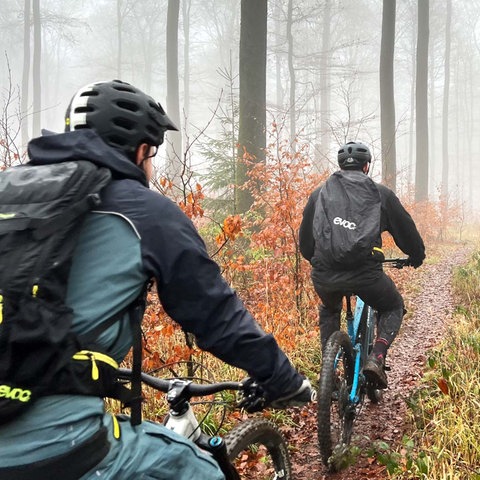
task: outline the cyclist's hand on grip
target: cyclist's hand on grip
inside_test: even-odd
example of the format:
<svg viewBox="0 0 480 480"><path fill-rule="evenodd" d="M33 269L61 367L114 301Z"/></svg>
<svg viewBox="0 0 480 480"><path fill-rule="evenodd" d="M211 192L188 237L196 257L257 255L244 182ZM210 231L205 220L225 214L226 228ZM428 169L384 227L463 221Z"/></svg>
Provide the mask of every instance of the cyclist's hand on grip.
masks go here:
<svg viewBox="0 0 480 480"><path fill-rule="evenodd" d="M248 377L242 381L243 389L241 398L239 400L239 407L250 413L258 412L265 408L267 403L265 390L251 377Z"/></svg>
<svg viewBox="0 0 480 480"><path fill-rule="evenodd" d="M249 413L259 412L265 408L284 409L296 406L303 406L316 399L316 392L312 387L308 379L304 379L300 387L290 394L283 396L272 401L268 401L268 396L264 389L253 378L247 378L242 381L243 387L243 396L240 400L239 407L244 409Z"/></svg>
<svg viewBox="0 0 480 480"><path fill-rule="evenodd" d="M308 379L304 379L300 387L295 391L288 395L279 398L270 402L268 406L271 408L279 409L283 409L291 407L299 407L303 406L312 401L316 399L316 391L312 387L310 382Z"/></svg>
<svg viewBox="0 0 480 480"><path fill-rule="evenodd" d="M417 259L412 257L408 257L406 264L406 266L411 266L416 269L416 268L420 267L423 263L423 259Z"/></svg>

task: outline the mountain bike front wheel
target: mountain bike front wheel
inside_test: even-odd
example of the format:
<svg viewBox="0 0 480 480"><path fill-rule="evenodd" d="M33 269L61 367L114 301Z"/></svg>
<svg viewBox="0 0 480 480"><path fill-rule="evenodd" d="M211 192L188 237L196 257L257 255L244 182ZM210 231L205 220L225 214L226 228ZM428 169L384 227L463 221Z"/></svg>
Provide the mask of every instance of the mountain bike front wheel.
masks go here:
<svg viewBox="0 0 480 480"><path fill-rule="evenodd" d="M344 331L336 331L328 340L323 353L322 366L320 375L317 402L318 443L323 463L332 471L340 470L342 458L350 442L355 414L355 406L348 400L353 380L354 369L353 350L349 336Z"/></svg>
<svg viewBox="0 0 480 480"><path fill-rule="evenodd" d="M227 447L228 456L235 466L242 479L248 480L252 479L265 480L292 480L291 463L286 442L277 427L271 422L262 418L256 419L249 419L237 425L229 432L224 437Z"/></svg>

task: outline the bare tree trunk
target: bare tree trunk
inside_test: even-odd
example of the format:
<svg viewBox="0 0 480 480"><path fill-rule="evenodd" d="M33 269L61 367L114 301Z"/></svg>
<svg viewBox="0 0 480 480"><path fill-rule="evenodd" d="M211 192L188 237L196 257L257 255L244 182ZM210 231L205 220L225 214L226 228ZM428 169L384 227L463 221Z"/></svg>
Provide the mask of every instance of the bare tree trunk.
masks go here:
<svg viewBox="0 0 480 480"><path fill-rule="evenodd" d="M267 35L267 0L241 0L241 22L240 37L239 70L240 91L239 96L239 136L238 140L239 148L236 172L235 209L236 213L245 213L250 207L253 200L250 192L240 188L248 179L248 167L244 161L244 151L248 154L254 162L265 162L266 132L266 57Z"/></svg>
<svg viewBox="0 0 480 480"><path fill-rule="evenodd" d="M32 133L35 138L41 134L41 50L42 52L41 43L41 28L40 5L40 0L33 0L33 22L34 40L33 63L33 131Z"/></svg>
<svg viewBox="0 0 480 480"><path fill-rule="evenodd" d="M116 3L117 9L117 71L118 79L122 79L122 24L123 20L122 11L122 6L123 0L117 0L117 5Z"/></svg>
<svg viewBox="0 0 480 480"><path fill-rule="evenodd" d="M429 31L429 0L423 0L418 2L418 25L417 48L416 101L416 167L415 190L415 201L424 201L428 199L428 165L429 161L428 146L428 53Z"/></svg>
<svg viewBox="0 0 480 480"><path fill-rule="evenodd" d="M21 109L21 141L24 148L27 144L29 139L28 116L29 87L30 73L30 38L31 6L31 0L25 0L24 5L24 32L23 59L22 82Z"/></svg>
<svg viewBox="0 0 480 480"><path fill-rule="evenodd" d="M191 0L183 0L182 7L183 26L184 34L184 77L183 81L184 89L184 114L187 119L189 115L190 95L190 58L189 54L190 46L190 18ZM187 125L185 125L185 130L187 129Z"/></svg>
<svg viewBox="0 0 480 480"><path fill-rule="evenodd" d="M395 118L394 85L394 69L393 65L394 55L395 30L396 8L396 0L383 0L382 36L381 43L380 70L380 92L381 114L381 134L382 156L382 179L384 184L388 186L394 191L396 190L396 165Z"/></svg>
<svg viewBox="0 0 480 480"><path fill-rule="evenodd" d="M436 58L434 46L433 42L431 42L430 50L429 67L430 76L429 81L429 127L429 137L430 153L432 160L430 163L429 172L429 191L435 192L437 183L436 180L437 164L439 156L436 150L436 109L435 86L435 78Z"/></svg>
<svg viewBox="0 0 480 480"><path fill-rule="evenodd" d="M416 43L416 32L415 28L412 28L412 53L411 58L412 80L410 92L410 117L409 124L408 147L408 184L413 185L414 154L414 138L415 110L415 93L416 71L415 73L416 63L415 48L413 47Z"/></svg>
<svg viewBox="0 0 480 480"><path fill-rule="evenodd" d="M178 60L178 25L180 5L180 0L169 0L168 4L167 19L167 38L166 42L167 56L167 113L174 123L180 128L179 87ZM167 148L167 174L174 184L178 184L183 169L182 152L182 140L179 133L172 135L172 140L168 139Z"/></svg>
<svg viewBox="0 0 480 480"><path fill-rule="evenodd" d="M476 103L473 86L475 82L474 78L472 62L470 62L465 66L466 72L466 76L468 79L468 87L464 91L464 102L468 110L467 114L468 120L467 135L468 139L467 144L467 162L466 175L468 207L467 211L470 215L472 211L473 203L473 180L475 173L473 166L473 150L474 152L473 143L475 138L474 133L474 127L475 123L474 118L474 113L476 109Z"/></svg>
<svg viewBox="0 0 480 480"><path fill-rule="evenodd" d="M445 35L445 56L444 79L443 99L442 120L442 185L441 190L442 198L445 203L446 208L448 205L449 181L449 155L448 151L449 145L449 107L450 73L450 61L451 39L451 15L452 7L451 0L447 0L446 22Z"/></svg>
<svg viewBox="0 0 480 480"><path fill-rule="evenodd" d="M296 111L295 107L296 99L296 84L295 69L293 63L293 37L292 30L293 20L292 16L293 12L293 0L288 1L287 25L288 63L288 67L290 83L290 96L289 101L290 123L290 148L295 152L296 124Z"/></svg>
<svg viewBox="0 0 480 480"><path fill-rule="evenodd" d="M325 0L325 5L322 26L322 48L320 64L320 153L319 157L316 163L317 169L320 172L326 168L326 163L322 160L327 157L329 152L331 135L330 128L330 103L331 99L330 76L330 63L331 53L330 40L331 36L330 32L331 16L331 0Z"/></svg>
<svg viewBox="0 0 480 480"><path fill-rule="evenodd" d="M276 50L275 54L276 76L276 103L278 111L283 111L284 90L282 84L282 78L281 74L282 68L282 64L281 49L278 48L278 46L282 37L282 23L280 19L282 12L282 7L280 2L275 2L275 24Z"/></svg>

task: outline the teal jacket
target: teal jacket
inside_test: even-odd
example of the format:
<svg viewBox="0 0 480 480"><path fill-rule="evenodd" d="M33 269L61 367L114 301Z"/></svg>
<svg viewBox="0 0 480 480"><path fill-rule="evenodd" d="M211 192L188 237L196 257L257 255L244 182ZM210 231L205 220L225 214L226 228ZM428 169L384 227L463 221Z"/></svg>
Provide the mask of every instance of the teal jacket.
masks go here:
<svg viewBox="0 0 480 480"><path fill-rule="evenodd" d="M228 363L244 370L262 384L272 400L297 390L303 381L272 336L264 332L248 312L236 294L223 279L217 264L210 259L202 240L192 223L171 200L149 189L143 172L118 151L108 146L91 130L44 136L33 140L28 144L31 163L38 164L80 159L87 159L110 169L114 180L103 190L101 208L90 214L83 226L74 257L68 285L67 303L74 310L74 330L84 334L127 306L139 295L147 279L155 278L159 297L166 312L185 330L195 335L198 346ZM57 395L43 398L19 419L0 427L0 466L25 464L65 452L95 433L102 422L104 407L102 399L93 397ZM99 342L118 362L124 358L133 343L127 317L105 331L99 338Z"/></svg>

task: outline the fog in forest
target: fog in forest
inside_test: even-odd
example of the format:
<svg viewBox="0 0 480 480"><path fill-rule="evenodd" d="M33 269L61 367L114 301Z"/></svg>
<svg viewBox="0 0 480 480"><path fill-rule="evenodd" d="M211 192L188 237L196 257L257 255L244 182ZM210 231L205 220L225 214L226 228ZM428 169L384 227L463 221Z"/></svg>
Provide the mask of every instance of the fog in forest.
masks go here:
<svg viewBox="0 0 480 480"><path fill-rule="evenodd" d="M165 167L168 150L175 141L177 157L188 163L193 175L209 173L212 160L234 156L239 126L240 84L239 80L240 40L242 12L240 0L1 0L0 18L1 36L1 151L4 166L11 151L24 152L27 140L40 134L40 128L62 132L65 109L76 90L91 82L119 78L140 88L160 102L180 128L182 134L170 133L156 160L159 171ZM380 93L380 77L383 8L396 2L376 0L284 0L268 2L266 41L266 145L274 130L294 147L307 144L312 170L335 169L337 148L347 140L361 140L370 147L373 155L373 177L381 182L383 157ZM402 0L395 3L393 64L394 138L396 193L401 197L411 195L416 187L417 161L425 153L429 200L457 203L466 219L479 214L480 147L480 2L476 0L418 0L427 5L427 21L420 25L418 1ZM422 98L427 110L428 133L420 136L417 123L418 99L418 46L420 30L427 35L426 94ZM427 144L426 152L419 152L418 145ZM167 51L174 55L167 61Z"/></svg>

